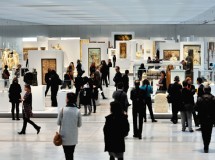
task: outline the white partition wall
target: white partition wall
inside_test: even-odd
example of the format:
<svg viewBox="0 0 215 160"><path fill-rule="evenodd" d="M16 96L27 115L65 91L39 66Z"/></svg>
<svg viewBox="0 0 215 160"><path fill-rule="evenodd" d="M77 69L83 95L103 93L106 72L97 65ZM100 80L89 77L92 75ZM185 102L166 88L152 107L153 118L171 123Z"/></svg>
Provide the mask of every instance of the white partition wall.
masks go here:
<svg viewBox="0 0 215 160"><path fill-rule="evenodd" d="M82 64L83 68L85 71L84 76L88 76L89 75L88 60L88 54L89 56L88 49L91 48L100 48L101 54L101 60L105 60L107 62L108 57L108 53L106 52L108 52L107 47L108 49L108 44L106 43L90 43L88 44L83 44L82 49Z"/></svg>
<svg viewBox="0 0 215 160"><path fill-rule="evenodd" d="M63 78L63 72L64 66L63 68L64 60L64 52L62 51L29 51L29 68L31 69L35 68L37 72L37 75L38 85L41 85L42 83L42 69L41 60L44 59L56 59L56 71L62 80Z"/></svg>

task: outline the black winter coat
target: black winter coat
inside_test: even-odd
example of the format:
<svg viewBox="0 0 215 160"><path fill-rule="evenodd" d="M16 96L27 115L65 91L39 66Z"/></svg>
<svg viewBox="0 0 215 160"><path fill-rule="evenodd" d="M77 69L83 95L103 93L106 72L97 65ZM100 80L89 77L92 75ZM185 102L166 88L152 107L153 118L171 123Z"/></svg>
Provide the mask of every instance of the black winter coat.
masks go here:
<svg viewBox="0 0 215 160"><path fill-rule="evenodd" d="M110 115L106 117L106 120L105 125L103 130L104 132L105 147L105 151L117 153L120 153L125 152L125 142L124 138L128 135L129 129L129 123L126 115L122 114L120 115L116 115L110 114Z"/></svg>
<svg viewBox="0 0 215 160"><path fill-rule="evenodd" d="M14 83L10 85L9 92L9 101L13 103L17 103L20 102L21 96L21 91L22 93L21 87L18 83Z"/></svg>

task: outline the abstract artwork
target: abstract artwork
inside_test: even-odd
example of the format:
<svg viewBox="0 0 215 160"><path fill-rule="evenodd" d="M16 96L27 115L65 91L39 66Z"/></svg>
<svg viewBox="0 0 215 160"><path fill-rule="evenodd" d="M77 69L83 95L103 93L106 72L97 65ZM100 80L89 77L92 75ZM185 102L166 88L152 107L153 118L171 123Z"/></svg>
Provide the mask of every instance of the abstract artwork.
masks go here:
<svg viewBox="0 0 215 160"><path fill-rule="evenodd" d="M128 41L132 39L132 34L126 34L120 35L116 34L115 36L114 34L114 46L116 46L116 41Z"/></svg>
<svg viewBox="0 0 215 160"><path fill-rule="evenodd" d="M42 85L45 85L46 84L45 79L45 75L48 71L49 67L51 70L55 70L56 72L56 59L41 59L41 67L42 71L41 69L42 73L41 71L42 75Z"/></svg>
<svg viewBox="0 0 215 160"><path fill-rule="evenodd" d="M29 51L36 50L38 50L38 48L34 47L36 48L33 47L31 48L23 48L23 59L26 61L28 59L28 55Z"/></svg>
<svg viewBox="0 0 215 160"><path fill-rule="evenodd" d="M101 61L101 49L99 48L88 48L88 68L89 70L91 65L93 61L94 63L95 61L95 65L98 66L100 65Z"/></svg>
<svg viewBox="0 0 215 160"><path fill-rule="evenodd" d="M179 61L180 59L180 50L164 50L163 53L163 60L168 61Z"/></svg>
<svg viewBox="0 0 215 160"><path fill-rule="evenodd" d="M185 60L188 55L188 51L191 50L193 50L193 55L191 55L193 59L193 65L196 66L200 66L201 64L201 45L184 45L183 48L183 59Z"/></svg>
<svg viewBox="0 0 215 160"><path fill-rule="evenodd" d="M125 59L127 56L127 47L126 49L127 45L126 43L120 43L120 57L119 58Z"/></svg>

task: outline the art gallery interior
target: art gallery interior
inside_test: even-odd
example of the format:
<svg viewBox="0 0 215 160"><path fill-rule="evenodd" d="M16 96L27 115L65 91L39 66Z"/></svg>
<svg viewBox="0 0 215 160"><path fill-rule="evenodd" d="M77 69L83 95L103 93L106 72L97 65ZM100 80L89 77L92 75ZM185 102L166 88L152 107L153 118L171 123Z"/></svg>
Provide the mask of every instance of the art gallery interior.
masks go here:
<svg viewBox="0 0 215 160"><path fill-rule="evenodd" d="M161 4L160 0L134 0L130 1L116 0L84 0L80 1L56 0L39 0L35 1L13 0L1 0L0 6L0 75L7 64L10 74L9 83L12 82L17 65L21 64L23 72L26 68L31 72L36 69L37 75L37 84L32 86L34 120L42 126L41 134L33 135L33 129L29 127L28 134L20 137L17 133L23 121L11 121L11 104L8 97L9 85L5 87L5 80L0 77L0 122L3 130L0 134L0 154L8 160L12 160L16 158L23 160L28 159L58 159L63 160L64 156L62 148L55 147L52 143L52 136L58 129L56 122L57 115L65 103L66 92L75 92L75 87L63 89L59 89L57 98L59 107L51 107L50 93L45 97L46 84L44 80L48 68L54 69L62 80L71 61L76 66L79 58L85 71L84 76L89 76L89 68L92 62L100 65L101 60L113 59L114 54L116 58L116 66L120 66L121 72L129 71L129 80L130 87L127 95L130 103L130 91L134 86L134 80L138 79L138 69L143 62L147 70L142 76L142 80L148 78L153 87L153 94L152 94L154 115L159 122L155 124L149 121L143 125L143 137L141 141L133 139L132 112L132 105L129 109L128 116L130 124L130 131L126 141L125 159L133 160L150 159L160 159L162 155L167 159L191 158L198 159L212 159L215 152L215 139L213 135L211 142L211 152L205 156L202 151L202 141L200 132L181 134L181 124L174 125L170 123L169 119L171 115L171 105L167 104L166 97L157 96L157 84L162 70L166 71L169 64L175 68L171 72L171 84L178 75L182 81L187 77L181 61L186 59L189 50L193 50L193 72L192 76L193 84L197 87L196 79L201 76L211 86L212 92L215 96L215 1L211 0L163 0ZM108 99L104 101L101 97L97 102L98 112L88 117L83 117L83 126L80 130L79 144L75 153L75 159L109 159L108 153L104 153L103 128L106 116L110 113L109 104L113 101L112 94L115 90L113 79L115 72L115 68L110 68L110 84L108 88L103 85L104 93ZM24 95L24 73L18 78L23 91L22 96ZM147 63L148 57L161 59L160 63ZM151 118L147 110L147 117ZM76 70L73 75L77 76Z"/></svg>

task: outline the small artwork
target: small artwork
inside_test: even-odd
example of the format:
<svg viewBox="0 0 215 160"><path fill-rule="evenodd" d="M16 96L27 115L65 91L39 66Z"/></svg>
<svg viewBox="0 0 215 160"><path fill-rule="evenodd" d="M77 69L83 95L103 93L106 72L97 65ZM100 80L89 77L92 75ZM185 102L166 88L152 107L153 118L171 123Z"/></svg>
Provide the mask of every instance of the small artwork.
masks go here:
<svg viewBox="0 0 215 160"><path fill-rule="evenodd" d="M193 65L196 66L200 66L201 64L201 45L184 45L183 48L183 59L186 59L187 55L188 57L188 52L189 50L193 50L193 55L191 55L193 59Z"/></svg>
<svg viewBox="0 0 215 160"><path fill-rule="evenodd" d="M126 43L120 43L120 57L118 58L125 59L127 56L127 47L126 49L127 45Z"/></svg>
<svg viewBox="0 0 215 160"><path fill-rule="evenodd" d="M120 35L116 34L115 36L114 34L114 46L116 46L116 41L128 41L132 39L132 34L126 34Z"/></svg>
<svg viewBox="0 0 215 160"><path fill-rule="evenodd" d="M41 61L42 69L42 73L41 71L42 75L42 85L45 85L46 84L45 79L45 74L47 73L49 68L52 70L55 70L56 72L56 59L42 59Z"/></svg>
<svg viewBox="0 0 215 160"><path fill-rule="evenodd" d="M148 48L146 51L146 54L150 54L151 52L150 48L149 50Z"/></svg>
<svg viewBox="0 0 215 160"><path fill-rule="evenodd" d="M89 70L91 65L93 61L94 63L95 61L95 65L98 66L100 65L101 61L101 49L99 48L88 48L88 68Z"/></svg>
<svg viewBox="0 0 215 160"><path fill-rule="evenodd" d="M33 48L23 48L23 58L25 62L28 58L28 55L29 51L36 50L38 50L38 48L34 47L36 48L32 47Z"/></svg>
<svg viewBox="0 0 215 160"><path fill-rule="evenodd" d="M179 61L180 59L180 50L164 50L163 53L163 60L168 61Z"/></svg>
<svg viewBox="0 0 215 160"><path fill-rule="evenodd" d="M116 55L116 51L115 50L111 50L111 56L112 56Z"/></svg>

